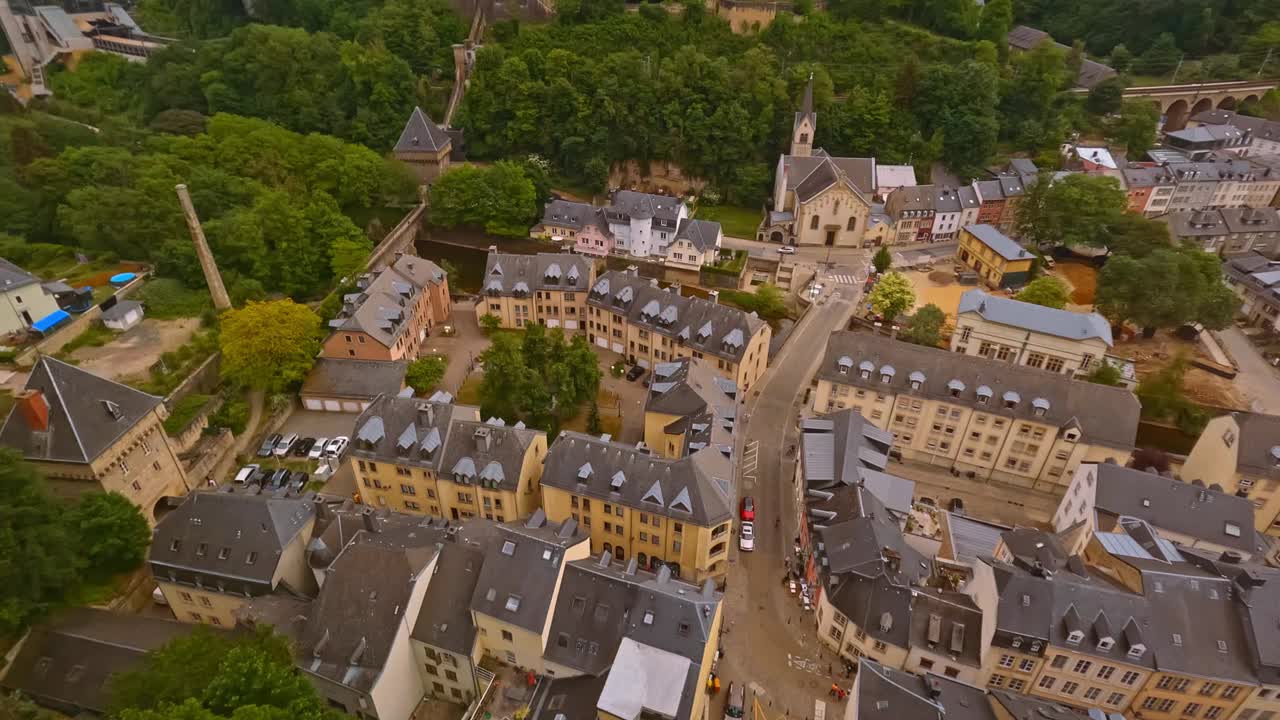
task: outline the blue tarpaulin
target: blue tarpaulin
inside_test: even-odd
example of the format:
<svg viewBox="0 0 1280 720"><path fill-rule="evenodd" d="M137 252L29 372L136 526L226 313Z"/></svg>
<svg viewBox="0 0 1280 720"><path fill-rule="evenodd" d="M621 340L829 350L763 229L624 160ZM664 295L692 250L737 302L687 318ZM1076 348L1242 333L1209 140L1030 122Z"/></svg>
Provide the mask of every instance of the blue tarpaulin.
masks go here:
<svg viewBox="0 0 1280 720"><path fill-rule="evenodd" d="M64 310L57 310L50 314L33 323L32 328L37 331L45 333L60 324L70 319L70 315Z"/></svg>

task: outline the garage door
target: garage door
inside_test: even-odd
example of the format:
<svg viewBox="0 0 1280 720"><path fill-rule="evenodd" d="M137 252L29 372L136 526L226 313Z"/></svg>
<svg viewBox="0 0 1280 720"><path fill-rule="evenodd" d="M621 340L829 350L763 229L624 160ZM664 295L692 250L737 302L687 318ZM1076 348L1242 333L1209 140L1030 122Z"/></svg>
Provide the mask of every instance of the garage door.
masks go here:
<svg viewBox="0 0 1280 720"><path fill-rule="evenodd" d="M305 408L309 410L323 410L323 401L317 398L304 398L303 401Z"/></svg>
<svg viewBox="0 0 1280 720"><path fill-rule="evenodd" d="M607 349L609 346L607 338L601 337L596 340L596 345L602 348Z"/></svg>
<svg viewBox="0 0 1280 720"><path fill-rule="evenodd" d="M617 353L621 354L625 352L625 346L621 343L613 343L612 350Z"/></svg>
<svg viewBox="0 0 1280 720"><path fill-rule="evenodd" d="M552 328L559 327L561 322L557 319L547 319L546 322L547 327Z"/></svg>
<svg viewBox="0 0 1280 720"><path fill-rule="evenodd" d="M574 320L566 320L564 324L565 329L574 330L578 329L578 321Z"/></svg>
<svg viewBox="0 0 1280 720"><path fill-rule="evenodd" d="M359 401L342 401L342 410L348 412L359 412L361 409L361 405Z"/></svg>
<svg viewBox="0 0 1280 720"><path fill-rule="evenodd" d="M649 368L649 360L641 358L636 363L641 367L647 369Z"/></svg>
<svg viewBox="0 0 1280 720"><path fill-rule="evenodd" d="M332 412L337 412L341 411L341 406L338 400L324 400L324 410Z"/></svg>

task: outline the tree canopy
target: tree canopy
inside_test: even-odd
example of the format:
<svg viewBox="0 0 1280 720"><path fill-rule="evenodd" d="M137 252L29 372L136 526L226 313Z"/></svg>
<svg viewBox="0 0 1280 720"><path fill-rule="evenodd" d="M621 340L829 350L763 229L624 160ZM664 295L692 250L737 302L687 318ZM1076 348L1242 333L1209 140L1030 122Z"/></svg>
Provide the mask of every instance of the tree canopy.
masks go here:
<svg viewBox="0 0 1280 720"><path fill-rule="evenodd" d="M1044 247L1082 245L1096 247L1106 247L1110 234L1110 229L1124 213L1127 206L1127 197L1116 179L1109 176L1078 173L1069 175L1055 181L1049 173L1043 173L1030 188L1016 210L1017 229L1022 239Z"/></svg>
<svg viewBox="0 0 1280 720"><path fill-rule="evenodd" d="M1096 299L1096 309L1114 324L1131 322L1142 328L1145 335L1150 336L1157 328L1174 328L1187 323L1198 322L1211 329L1221 329L1230 324L1239 306L1239 299L1223 282L1220 260L1215 256L1199 250L1187 248L1160 248L1143 257L1113 256L1099 272Z"/></svg>
<svg viewBox="0 0 1280 720"><path fill-rule="evenodd" d="M289 299L263 302L249 302L245 307L226 311L221 318L219 340L223 355L221 369L224 378L241 386L278 392L301 381L311 369L320 346L321 334L320 318L312 310Z"/></svg>
<svg viewBox="0 0 1280 720"><path fill-rule="evenodd" d="M481 388L481 405L484 416L496 416L511 420L523 420L529 425L550 430L562 419L573 416L584 402L595 401L601 376L596 356L583 334L576 334L567 342L563 330L556 328L548 330L535 322L527 326L523 334L499 332L492 335L492 344L479 358L485 368Z"/></svg>
<svg viewBox="0 0 1280 720"><path fill-rule="evenodd" d="M415 360L408 365L405 378L406 384L414 389L415 393L423 395L435 388L443 379L447 366L447 360L444 356L432 355Z"/></svg>
<svg viewBox="0 0 1280 720"><path fill-rule="evenodd" d="M1065 307L1070 297L1067 286L1059 279L1049 276L1042 276L1028 283L1015 297L1016 300L1052 308L1061 309Z"/></svg>
<svg viewBox="0 0 1280 720"><path fill-rule="evenodd" d="M99 582L116 574L135 570L143 564L152 534L151 528L135 504L120 493L91 492L83 495L67 514L68 525L83 542L79 549L84 563L86 575Z"/></svg>
<svg viewBox="0 0 1280 720"><path fill-rule="evenodd" d="M942 331L946 322L946 315L936 304L928 303L917 310L908 318L898 338L910 343L931 347L938 347L942 340Z"/></svg>
<svg viewBox="0 0 1280 720"><path fill-rule="evenodd" d="M911 309L915 302L916 297L914 289L910 281L903 274L896 272L889 272L879 279L870 294L868 298L873 310L888 321L892 322L899 316Z"/></svg>
<svg viewBox="0 0 1280 720"><path fill-rule="evenodd" d="M534 184L519 164L501 160L488 167L469 165L453 167L438 178L431 188L431 223L448 228L464 225L482 228L491 234L525 238L541 210L537 204Z"/></svg>

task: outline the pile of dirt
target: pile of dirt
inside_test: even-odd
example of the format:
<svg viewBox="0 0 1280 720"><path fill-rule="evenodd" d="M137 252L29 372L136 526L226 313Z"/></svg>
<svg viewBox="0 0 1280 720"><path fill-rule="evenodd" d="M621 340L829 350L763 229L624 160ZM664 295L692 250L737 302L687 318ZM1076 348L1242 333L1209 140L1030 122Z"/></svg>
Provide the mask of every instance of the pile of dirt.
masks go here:
<svg viewBox="0 0 1280 720"><path fill-rule="evenodd" d="M941 271L932 271L927 277L930 282L940 285L944 285L955 281L954 274L953 272Z"/></svg>
<svg viewBox="0 0 1280 720"><path fill-rule="evenodd" d="M1091 264L1076 262L1058 262L1052 273L1066 282L1071 288L1071 304L1092 306L1095 300L1097 280L1097 270Z"/></svg>

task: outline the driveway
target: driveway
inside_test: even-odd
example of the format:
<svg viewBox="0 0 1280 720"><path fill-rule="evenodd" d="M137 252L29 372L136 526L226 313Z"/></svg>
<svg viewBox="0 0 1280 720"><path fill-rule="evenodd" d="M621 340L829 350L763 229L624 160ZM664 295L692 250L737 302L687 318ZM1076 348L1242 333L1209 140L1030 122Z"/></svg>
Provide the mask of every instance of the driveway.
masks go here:
<svg viewBox="0 0 1280 720"><path fill-rule="evenodd" d="M1223 347L1232 357L1238 366L1239 373L1233 382L1249 400L1253 411L1271 414L1280 414L1280 372L1267 363L1261 355L1238 328L1233 327L1214 333Z"/></svg>

